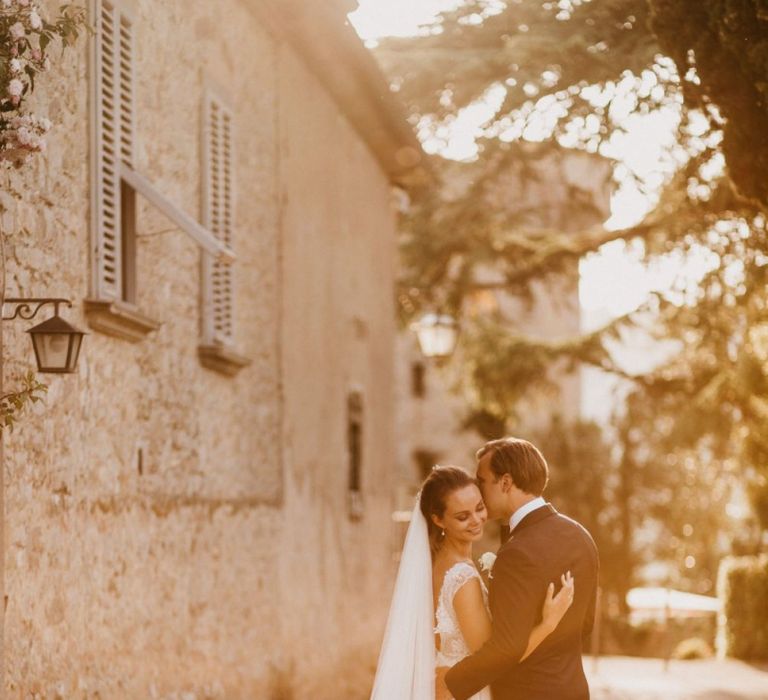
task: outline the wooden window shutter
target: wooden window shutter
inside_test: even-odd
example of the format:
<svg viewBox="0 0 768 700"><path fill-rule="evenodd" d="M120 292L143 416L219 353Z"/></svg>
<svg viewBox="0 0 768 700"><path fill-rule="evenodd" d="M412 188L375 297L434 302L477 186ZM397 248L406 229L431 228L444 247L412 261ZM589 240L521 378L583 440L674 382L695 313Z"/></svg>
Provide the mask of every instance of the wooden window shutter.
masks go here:
<svg viewBox="0 0 768 700"><path fill-rule="evenodd" d="M234 213L233 208L233 123L232 112L213 94L207 93L204 102L203 127L203 203L202 224L231 249L233 242ZM209 254L203 253L202 295L203 301L203 343L232 345L234 340L233 316L234 288L233 266L216 260Z"/></svg>
<svg viewBox="0 0 768 700"><path fill-rule="evenodd" d="M130 19L122 12L117 4L108 0L94 0L95 36L93 40L92 64L93 86L92 133L93 148L92 243L94 252L93 277L93 294L98 299L120 299L123 295L123 269L121 232L120 161L133 166L134 135L133 74L133 28Z"/></svg>

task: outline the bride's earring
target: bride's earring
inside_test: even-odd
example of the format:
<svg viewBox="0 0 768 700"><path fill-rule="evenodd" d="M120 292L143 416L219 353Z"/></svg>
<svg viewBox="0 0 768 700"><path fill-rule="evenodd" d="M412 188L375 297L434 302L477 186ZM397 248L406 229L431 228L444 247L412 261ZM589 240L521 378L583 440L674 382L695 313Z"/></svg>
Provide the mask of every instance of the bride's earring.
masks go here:
<svg viewBox="0 0 768 700"><path fill-rule="evenodd" d="M441 531L441 537L444 537L445 535L445 531L443 528Z"/></svg>

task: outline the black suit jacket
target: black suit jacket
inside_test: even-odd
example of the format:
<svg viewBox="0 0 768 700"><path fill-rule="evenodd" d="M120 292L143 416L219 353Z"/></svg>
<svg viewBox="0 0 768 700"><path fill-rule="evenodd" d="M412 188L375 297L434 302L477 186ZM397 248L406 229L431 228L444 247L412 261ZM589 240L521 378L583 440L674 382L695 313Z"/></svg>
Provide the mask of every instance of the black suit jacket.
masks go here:
<svg viewBox="0 0 768 700"><path fill-rule="evenodd" d="M582 642L591 632L594 621L599 567L597 550L589 533L578 523L558 513L548 504L527 515L514 530L509 539L500 549L493 567L489 594L493 622L491 638L480 650L455 665L446 675L446 684L457 700L465 700L490 684L494 700L588 700L589 691L582 664ZM527 648L530 632L541 620L541 611L548 584L554 582L558 591L560 577L569 569L575 577L575 595L573 603L556 629L521 663L520 659Z"/></svg>

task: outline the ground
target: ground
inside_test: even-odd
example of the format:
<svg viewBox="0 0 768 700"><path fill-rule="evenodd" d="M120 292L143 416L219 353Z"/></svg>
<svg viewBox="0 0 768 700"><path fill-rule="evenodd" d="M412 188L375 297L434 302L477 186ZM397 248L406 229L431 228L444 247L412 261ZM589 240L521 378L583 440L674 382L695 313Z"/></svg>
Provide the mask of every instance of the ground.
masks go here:
<svg viewBox="0 0 768 700"><path fill-rule="evenodd" d="M590 682L592 700L768 700L768 664L749 664L733 660L670 661L665 669L664 660L623 657L604 657L596 661L588 656L585 660L585 668Z"/></svg>
<svg viewBox="0 0 768 700"><path fill-rule="evenodd" d="M589 680L592 700L768 700L768 663L753 664L732 660L671 661L667 664L661 659L610 656L599 658L596 663L592 657L585 657L584 666ZM366 700L370 692L367 688L364 692L348 694L347 698Z"/></svg>

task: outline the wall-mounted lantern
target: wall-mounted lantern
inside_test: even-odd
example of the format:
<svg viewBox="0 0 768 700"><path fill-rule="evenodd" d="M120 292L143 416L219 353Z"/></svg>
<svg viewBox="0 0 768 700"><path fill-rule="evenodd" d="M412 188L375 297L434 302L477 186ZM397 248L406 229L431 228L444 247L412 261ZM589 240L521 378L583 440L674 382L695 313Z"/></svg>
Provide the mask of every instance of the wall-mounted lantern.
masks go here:
<svg viewBox="0 0 768 700"><path fill-rule="evenodd" d="M31 338L39 372L44 373L73 373L77 371L77 365L84 332L76 328L59 316L59 305L73 306L68 300L57 298L5 298L3 308L8 305L16 306L11 314L2 316L3 321L18 319L31 320L43 306L54 304L54 316L28 330Z"/></svg>
<svg viewBox="0 0 768 700"><path fill-rule="evenodd" d="M445 359L451 356L455 349L458 337L458 324L455 318L446 314L428 313L412 324L411 328L416 334L421 352L426 358L439 359Z"/></svg>

